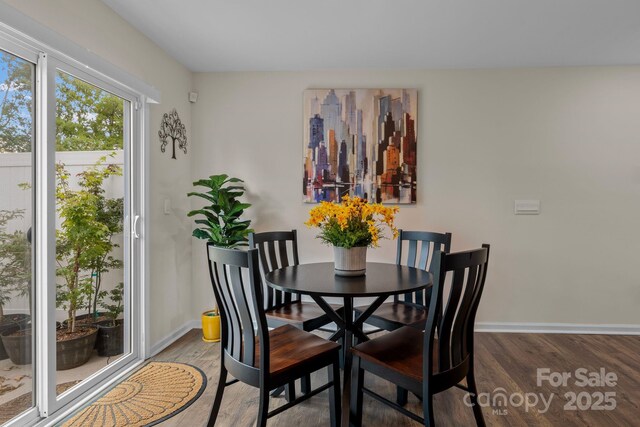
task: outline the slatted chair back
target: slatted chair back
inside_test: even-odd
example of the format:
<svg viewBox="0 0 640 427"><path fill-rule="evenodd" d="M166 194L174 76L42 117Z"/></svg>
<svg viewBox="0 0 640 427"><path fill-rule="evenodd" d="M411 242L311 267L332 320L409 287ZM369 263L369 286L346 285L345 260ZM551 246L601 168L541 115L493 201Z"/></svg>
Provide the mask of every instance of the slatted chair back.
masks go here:
<svg viewBox="0 0 640 427"><path fill-rule="evenodd" d="M435 254L443 251L448 253L450 250L452 237L452 233L440 233L421 231L409 231L399 230L397 245L396 264L417 268L430 271ZM394 302L403 302L420 306L428 306L431 292L431 288L425 292L419 291L394 296Z"/></svg>
<svg viewBox="0 0 640 427"><path fill-rule="evenodd" d="M221 318L221 341L224 351L224 362L231 375L254 386L259 380L259 367L269 366L269 336L266 318L262 303L262 283L259 270L258 249L252 249L247 251L219 248L210 243L207 245L210 274L215 297L219 307ZM259 360L256 360L256 345L259 345ZM246 273L243 277L243 269Z"/></svg>
<svg viewBox="0 0 640 427"><path fill-rule="evenodd" d="M437 329L437 355L438 363L436 375L446 384L457 384L466 376L473 363L473 343L474 325L476 314L486 279L489 255L489 245L485 244L479 249L451 254L439 253L434 260L434 272L435 281L425 331L423 376L429 383L432 379L434 339ZM443 300L445 284L450 278L450 288L446 303Z"/></svg>
<svg viewBox="0 0 640 427"><path fill-rule="evenodd" d="M299 264L297 241L297 233L295 229L290 231L279 231L256 233L249 233L249 244L250 248L257 248L259 252L260 262L263 274L269 273L277 269L289 266L294 266ZM264 304L265 310L271 310L300 300L300 295L288 292L284 292L265 286L264 291Z"/></svg>

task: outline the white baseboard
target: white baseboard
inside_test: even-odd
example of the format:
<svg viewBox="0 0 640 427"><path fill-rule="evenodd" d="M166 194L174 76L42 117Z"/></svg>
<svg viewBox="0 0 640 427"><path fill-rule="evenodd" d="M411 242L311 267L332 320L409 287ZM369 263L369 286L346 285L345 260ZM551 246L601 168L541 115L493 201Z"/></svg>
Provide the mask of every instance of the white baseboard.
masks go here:
<svg viewBox="0 0 640 427"><path fill-rule="evenodd" d="M152 357L156 355L173 343L181 337L192 329L201 327L200 321L194 319L188 321L177 329L160 340L151 346L150 351L149 357Z"/></svg>
<svg viewBox="0 0 640 427"><path fill-rule="evenodd" d="M640 335L640 325L624 324L584 324L562 323L521 323L499 322L478 322L475 326L475 332L495 332L518 333L543 333L566 334L591 334L614 335Z"/></svg>
<svg viewBox="0 0 640 427"><path fill-rule="evenodd" d="M475 328L476 332L528 333L576 334L626 335L640 336L640 325L624 324L584 324L562 323L528 323L506 322L477 322ZM201 327L200 321L195 319L187 322L173 332L166 336L151 347L150 356L154 356L159 353L192 329L196 329Z"/></svg>

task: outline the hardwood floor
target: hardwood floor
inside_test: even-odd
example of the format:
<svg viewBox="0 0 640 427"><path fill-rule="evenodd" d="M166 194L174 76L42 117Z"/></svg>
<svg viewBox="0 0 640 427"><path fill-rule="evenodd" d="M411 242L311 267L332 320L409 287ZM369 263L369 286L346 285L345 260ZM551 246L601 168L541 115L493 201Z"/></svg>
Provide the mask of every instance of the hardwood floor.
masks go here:
<svg viewBox="0 0 640 427"><path fill-rule="evenodd" d="M499 400L495 400L495 405L482 408L488 426L623 426L640 425L640 336L478 333L476 340L476 373L479 393L490 393L491 399L502 392L512 401L505 406L498 406ZM162 427L183 426L197 427L206 425L217 381L219 354L219 344L206 344L200 338L201 330L192 330L157 356L153 360L183 362L199 367L207 374L208 387L198 401L181 413L161 424ZM217 425L239 427L256 425L258 390L240 383L226 388ZM329 424L327 391L269 420L268 426L325 426ZM437 426L461 426L474 425L472 410L464 405L464 391L453 389L435 396L436 420ZM415 422L365 395L363 426L418 426ZM583 367L589 372L598 372L602 368L617 375L617 385L604 387L578 386L575 370ZM589 406L598 402L598 393L614 392L615 410L564 410L564 406L571 401L565 393L582 393L577 405ZM566 386L553 387L547 380L537 387L537 368L549 368L550 372L571 372ZM395 389L392 385L367 374L365 384L393 400L395 396ZM528 399L533 404L535 392L538 403L527 410L519 398L529 392ZM325 371L312 375L312 385L323 384L326 379ZM421 403L411 395L407 408L419 412ZM284 398L271 398L271 409L283 404ZM553 392L548 411L544 412L544 405L540 399L541 394L547 402Z"/></svg>

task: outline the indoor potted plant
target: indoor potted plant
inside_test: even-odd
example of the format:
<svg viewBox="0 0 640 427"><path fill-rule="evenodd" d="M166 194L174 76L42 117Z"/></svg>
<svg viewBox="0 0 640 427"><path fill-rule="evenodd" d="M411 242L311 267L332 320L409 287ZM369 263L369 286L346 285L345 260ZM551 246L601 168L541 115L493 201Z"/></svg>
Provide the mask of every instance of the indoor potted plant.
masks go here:
<svg viewBox="0 0 640 427"><path fill-rule="evenodd" d="M309 214L309 219L305 224L309 227L317 227L321 229L317 237L324 243L334 246L335 274L343 276L357 276L364 275L366 270L366 253L367 247L377 247L379 239L384 237L382 233L382 226L386 225L391 229L393 238L397 237L398 232L394 225L395 214L399 211L399 207L387 207L378 203L369 203L365 200L358 197L343 196L341 203L329 202L322 202L311 210Z"/></svg>
<svg viewBox="0 0 640 427"><path fill-rule="evenodd" d="M194 186L207 188L205 192L189 192L188 196L200 197L209 203L199 209L193 210L188 213L189 218L196 216L195 222L199 227L193 231L193 237L206 240L216 246L228 248L238 248L248 245L246 236L254 230L249 228L251 220L241 220L242 213L252 205L239 201L245 191L242 180L223 174L210 176L208 179L199 180L193 183ZM216 343L220 338L220 320L217 308L202 313L203 340Z"/></svg>
<svg viewBox="0 0 640 427"><path fill-rule="evenodd" d="M111 303L100 302L101 307L106 310L109 320L101 321L97 323L98 329L98 333L96 343L96 348L99 356L112 356L122 354L124 349L124 325L123 320L118 318L124 310L123 299L124 284L121 281L117 286L108 293Z"/></svg>

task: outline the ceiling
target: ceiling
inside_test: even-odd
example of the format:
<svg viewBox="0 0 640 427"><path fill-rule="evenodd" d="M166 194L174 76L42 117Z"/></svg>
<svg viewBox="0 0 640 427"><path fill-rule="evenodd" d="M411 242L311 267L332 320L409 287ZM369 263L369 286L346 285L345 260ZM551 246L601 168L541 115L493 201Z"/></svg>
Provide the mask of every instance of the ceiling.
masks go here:
<svg viewBox="0 0 640 427"><path fill-rule="evenodd" d="M610 65L640 64L640 0L314 0L102 0L107 5L192 71L306 70L318 69L481 68L541 66Z"/></svg>

